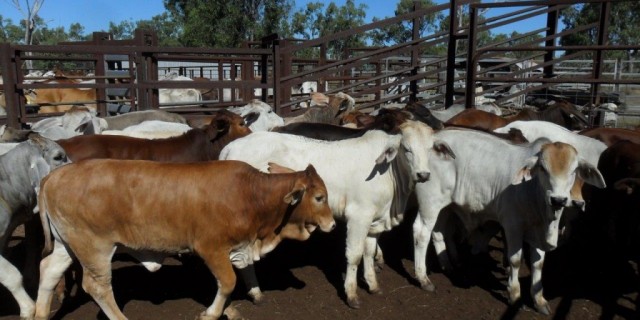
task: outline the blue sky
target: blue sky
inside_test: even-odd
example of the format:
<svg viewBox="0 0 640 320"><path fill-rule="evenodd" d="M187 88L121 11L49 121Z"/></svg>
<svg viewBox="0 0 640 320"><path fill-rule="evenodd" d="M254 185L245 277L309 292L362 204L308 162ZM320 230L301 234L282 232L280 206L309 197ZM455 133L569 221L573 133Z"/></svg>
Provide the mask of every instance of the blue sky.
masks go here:
<svg viewBox="0 0 640 320"><path fill-rule="evenodd" d="M45 0L39 14L47 23L51 27L63 26L68 30L70 23L80 22L85 28L85 34L89 34L95 31L107 31L110 20L116 23L125 20L136 20L148 19L165 11L162 0ZM393 16L397 1L389 0L370 0L366 1L356 0L356 5L364 3L368 6L367 13L368 22L374 17L380 18ZM509 33L514 30L522 33L543 27L545 23L544 17L537 17L496 29L494 32ZM15 23L22 18L22 14L14 7L10 0L0 0L0 13L5 19L10 18ZM309 2L315 2L319 0L295 0L296 8L302 8ZM485 15L489 17L504 13L503 9L491 9ZM334 0L335 4L342 5L344 0ZM438 4L450 2L443 0L434 0ZM487 2L495 2L498 0L483 0ZM20 0L23 6L26 0Z"/></svg>

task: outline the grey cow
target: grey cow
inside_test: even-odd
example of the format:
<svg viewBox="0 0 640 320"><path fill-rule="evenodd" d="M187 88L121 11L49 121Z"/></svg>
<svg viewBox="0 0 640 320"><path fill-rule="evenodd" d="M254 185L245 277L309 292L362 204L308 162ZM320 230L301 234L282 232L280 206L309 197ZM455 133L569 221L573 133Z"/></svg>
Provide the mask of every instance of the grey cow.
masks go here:
<svg viewBox="0 0 640 320"><path fill-rule="evenodd" d="M0 155L0 283L10 291L19 304L21 318L31 318L35 311L35 306L33 301L27 294L23 286L21 272L6 259L3 254L7 241L16 227L32 218L37 202L37 196L40 180L52 170L68 162L66 154L62 148L54 142L37 134L31 134L27 140L21 143L4 155ZM33 261L33 266L37 262Z"/></svg>

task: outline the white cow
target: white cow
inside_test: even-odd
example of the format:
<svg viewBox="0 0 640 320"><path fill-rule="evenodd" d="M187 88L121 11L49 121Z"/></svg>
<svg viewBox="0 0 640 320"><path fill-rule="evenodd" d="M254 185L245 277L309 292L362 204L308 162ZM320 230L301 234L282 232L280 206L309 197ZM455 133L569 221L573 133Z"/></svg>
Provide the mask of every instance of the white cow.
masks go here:
<svg viewBox="0 0 640 320"><path fill-rule="evenodd" d="M284 125L284 119L275 113L270 105L257 99L254 99L244 106L240 107L231 107L227 109L243 117L245 117L251 113L256 113L260 116L249 126L252 132L264 131L268 131L275 127Z"/></svg>
<svg viewBox="0 0 640 320"><path fill-rule="evenodd" d="M192 129L189 125L180 123L153 120L141 122L143 123L130 126L122 130L104 130L101 134L110 135L118 135L148 139L162 139L181 135Z"/></svg>
<svg viewBox="0 0 640 320"><path fill-rule="evenodd" d="M456 154L455 159L440 153L432 153L429 159L432 174L429 182L416 184L416 193L419 205L419 213L413 225L415 274L423 289L432 291L434 287L426 274L426 251L433 232L434 243L438 255L444 254L444 238L441 232L433 230L441 210L446 207L453 208L469 233L486 221L496 221L503 226L510 266L508 288L509 298L512 303L520 300L520 287L518 278L523 242L529 243L531 247L532 278L531 293L538 311L548 314L550 310L547 302L543 297L541 277L545 252L554 249L557 245L559 221L564 207L570 205L569 193L576 176L597 187L604 187L604 180L597 169L579 156L575 148L567 144L541 139L527 145L514 145L509 142L485 133L471 130L443 130L435 134L435 138L446 142Z"/></svg>
<svg viewBox="0 0 640 320"><path fill-rule="evenodd" d="M377 247L377 239L382 232L389 230L400 222L404 208L391 207L394 200L394 191L401 189L408 194L416 181L428 180L429 172L427 158L428 152L433 149L448 149L446 145L433 139L433 130L421 122L408 120L391 131L402 134L392 134L379 130L370 130L360 137L336 141L321 141L293 135L270 132L257 132L232 142L223 149L220 159L232 159L245 161L259 169L266 170L269 162L276 162L294 170L312 163L325 182L329 195L329 204L335 217L347 221L346 259L348 264L345 281L345 288L348 304L355 309L359 307L356 278L359 262L363 260L365 278L370 292L380 292L374 269L374 257ZM398 198L407 200L404 194L399 194Z"/></svg>
<svg viewBox="0 0 640 320"><path fill-rule="evenodd" d="M93 111L86 107L82 107L74 106L66 112L62 116L50 117L31 124L31 130L47 138L54 140L65 139L85 133L84 131L85 125L91 123L91 126L87 126L87 128L91 128L92 132L87 133L99 133L108 127L107 123L104 119L97 117Z"/></svg>
<svg viewBox="0 0 640 320"><path fill-rule="evenodd" d="M192 88L160 88L159 91L159 104L168 103L195 102L202 101L202 96L200 91L196 89ZM164 75L157 80L161 81L193 81L191 78L180 76L175 72L171 72Z"/></svg>
<svg viewBox="0 0 640 320"><path fill-rule="evenodd" d="M540 138L546 138L552 141L557 141L569 144L576 148L581 157L588 161L592 165L597 166L600 155L607 147L604 143L596 139L590 138L571 131L557 124L546 121L515 121L501 128L495 129L494 132L499 133L508 133L511 128L515 128L520 130L525 138L529 141L534 141Z"/></svg>

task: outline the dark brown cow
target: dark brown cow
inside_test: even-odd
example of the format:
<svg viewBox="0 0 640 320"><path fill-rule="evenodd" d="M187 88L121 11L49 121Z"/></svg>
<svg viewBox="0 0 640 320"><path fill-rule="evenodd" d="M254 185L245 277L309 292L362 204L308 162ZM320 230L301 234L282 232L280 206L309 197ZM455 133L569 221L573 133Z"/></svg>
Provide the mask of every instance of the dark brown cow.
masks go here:
<svg viewBox="0 0 640 320"><path fill-rule="evenodd" d="M108 158L113 159L128 159L149 160L171 162L185 162L217 160L221 150L230 142L238 138L248 135L252 131L246 126L242 117L226 110L221 110L216 113L216 118L211 124L201 129L195 128L180 136L163 139L150 140L123 136L107 135L85 135L57 141L66 151L70 159L74 162L86 159Z"/></svg>
<svg viewBox="0 0 640 320"><path fill-rule="evenodd" d="M163 163L146 161L98 159L71 164L49 175L43 180L39 197L40 210L46 237L45 252L51 252L41 263L41 279L36 306L36 318L43 319L49 316L53 288L71 263L71 253L76 256L83 268L83 287L95 300L110 319L126 319L115 302L111 284L111 260L116 247L175 254L186 249L200 255L217 280L218 291L212 305L200 315L200 319L218 319L224 311L231 320L240 317L232 307L225 308L225 302L235 287L236 277L232 266L245 266L253 262L256 256L263 255L272 250L280 239L291 236L304 241L318 227L326 233L336 227L328 202L327 187L311 165L303 172L276 174L263 173L241 161L217 161L198 163Z"/></svg>
<svg viewBox="0 0 640 320"><path fill-rule="evenodd" d="M448 120L444 125L451 125L464 127L486 131L492 131L498 128L503 127L514 121L523 120L539 120L552 122L562 126L570 130L580 130L588 127L588 122L584 117L572 104L565 102L559 102L539 112L529 109L524 109L512 116L502 117L496 115L488 112L476 109L466 109Z"/></svg>
<svg viewBox="0 0 640 320"><path fill-rule="evenodd" d="M601 141L609 147L615 144L616 142L624 140L630 141L637 144L640 144L640 131L618 128L609 128L599 127L597 128L592 128L584 130L579 132L579 134L596 139Z"/></svg>

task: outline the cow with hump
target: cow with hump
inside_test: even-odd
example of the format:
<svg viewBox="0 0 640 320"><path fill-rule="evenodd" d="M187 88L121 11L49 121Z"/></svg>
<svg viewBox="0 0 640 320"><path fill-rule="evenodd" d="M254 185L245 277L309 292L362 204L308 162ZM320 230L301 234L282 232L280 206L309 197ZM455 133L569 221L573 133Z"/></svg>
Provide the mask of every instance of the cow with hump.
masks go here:
<svg viewBox="0 0 640 320"><path fill-rule="evenodd" d="M514 303L520 300L520 285L518 279L523 243L527 242L530 246L532 278L531 293L537 310L546 314L550 313L549 305L543 296L541 278L545 252L552 250L557 246L558 226L564 207L571 205L570 192L576 177L580 177L586 183L602 188L606 184L595 166L582 159L574 147L565 143L540 139L528 144L516 145L483 132L457 129L453 130L443 130L435 134L435 138L446 142L456 154L455 158L440 152L432 152L429 161L433 173L429 182L416 184L416 193L419 205L419 213L413 225L415 274L423 289L433 290L434 286L427 276L426 267L427 247L433 234L434 245L439 256L446 254L443 231L447 226L435 225L439 215L453 211L461 220L467 231L471 232L487 221L497 222L503 227L510 269L508 284L509 301Z"/></svg>
<svg viewBox="0 0 640 320"><path fill-rule="evenodd" d="M49 253L40 264L41 277L36 306L36 318L45 319L49 316L52 291L75 256L83 267L83 287L95 300L110 319L126 319L115 302L111 284L111 259L118 245L134 250L158 251L167 254L189 250L199 255L211 270L217 281L218 290L213 304L200 315L200 319L218 319L225 312L230 319L239 317L236 310L230 306L225 309L227 299L235 287L236 277L232 266L246 266L253 263L254 256L266 254L283 238L307 239L317 226L326 233L336 227L328 203L327 190L323 181L311 165L301 172L274 174L263 173L240 161L220 161L196 163L166 163L132 160L95 159L74 163L52 173L43 180L39 197L40 214L45 231L45 251Z"/></svg>
<svg viewBox="0 0 640 320"><path fill-rule="evenodd" d="M269 162L275 162L299 170L311 162L325 182L329 193L329 204L335 217L347 222L346 248L347 270L344 284L349 307L358 308L360 304L356 291L357 287L356 277L359 264L363 261L364 275L369 291L373 293L381 293L375 273L374 258L381 263L377 240L381 233L400 223L409 196L415 183L427 181L430 173L427 158L432 149L449 150L445 143L434 140L432 129L421 122L410 120L400 111L387 111L377 119L383 125L373 125L373 130L360 130L348 139L333 141L323 141L295 135L273 132L257 132L232 142L221 151L220 159L242 160L261 170L266 171Z"/></svg>

